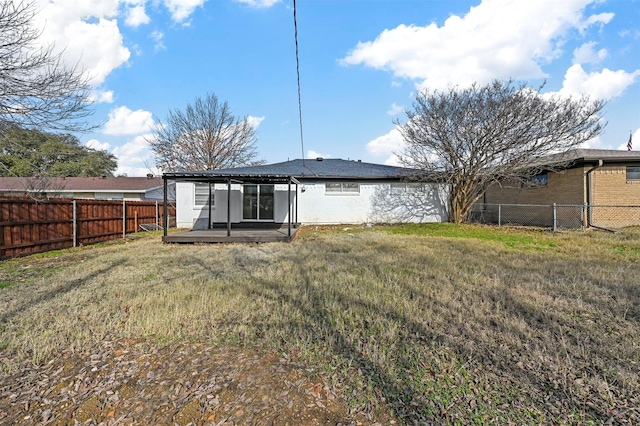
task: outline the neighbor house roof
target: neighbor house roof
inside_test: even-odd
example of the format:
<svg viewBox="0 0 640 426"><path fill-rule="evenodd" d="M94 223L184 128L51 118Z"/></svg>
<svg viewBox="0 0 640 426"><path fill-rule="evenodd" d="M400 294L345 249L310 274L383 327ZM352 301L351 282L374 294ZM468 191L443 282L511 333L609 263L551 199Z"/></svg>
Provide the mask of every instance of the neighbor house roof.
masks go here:
<svg viewBox="0 0 640 426"><path fill-rule="evenodd" d="M569 151L566 155L572 160L577 161L596 161L601 159L606 161L625 162L629 161L633 162L640 161L640 151L611 150L593 149L577 149Z"/></svg>
<svg viewBox="0 0 640 426"><path fill-rule="evenodd" d="M47 187L54 188L56 192L111 192L134 193L143 193L148 189L161 186L163 182L162 178L158 177L54 177L50 178L28 177L0 177L0 191L26 191L34 187L34 182L46 180Z"/></svg>
<svg viewBox="0 0 640 426"><path fill-rule="evenodd" d="M362 162L353 160L333 159L319 159L297 159L284 162L254 166L202 171L165 173L163 176L168 179L196 179L201 178L208 179L223 178L252 179L261 178L276 180L291 177L298 179L334 179L367 180L397 179L417 175L420 171L406 168Z"/></svg>
<svg viewBox="0 0 640 426"><path fill-rule="evenodd" d="M561 154L552 155L541 160L546 164L551 165L555 163L566 163L569 167L586 163L596 162L600 160L607 162L625 163L630 162L640 162L640 151L611 150L595 149L574 149Z"/></svg>

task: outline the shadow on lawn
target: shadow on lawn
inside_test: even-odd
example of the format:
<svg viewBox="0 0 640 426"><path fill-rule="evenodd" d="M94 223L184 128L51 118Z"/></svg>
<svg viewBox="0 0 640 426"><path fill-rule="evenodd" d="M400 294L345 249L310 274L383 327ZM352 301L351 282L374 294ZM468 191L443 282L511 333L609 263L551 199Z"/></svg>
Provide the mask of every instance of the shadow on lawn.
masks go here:
<svg viewBox="0 0 640 426"><path fill-rule="evenodd" d="M360 292L327 282L328 290L312 269L307 267L304 253L295 253L290 260L297 266L292 272L299 277L295 287L284 285L275 279L259 278L249 287L238 289L248 296L262 298L283 307L302 323L253 324L257 327L282 327L285 337L305 336L315 348L327 351L324 358L343 361L355 375L350 380L361 377L363 390L368 387L391 406L398 419L409 424L423 421L456 422L453 411L469 420L544 422L567 414L605 420L610 416L608 402L594 392L582 396L566 382L571 372L578 378L583 371L600 377L599 363L588 359L590 353L602 359L612 356L597 342L580 358L580 342L564 343L561 333L554 333L554 328L575 331L574 340L589 335L588 331L543 306L528 305L510 292L509 285L520 285L515 282L496 287L456 287L455 280L450 283L466 302L478 299L500 307L502 317L483 314L464 307L454 309L439 297L440 282L407 283L397 278L396 283L409 302L433 311L434 324L414 315L410 318L401 307L360 297ZM370 324L399 324L399 335L379 344L394 344L396 352L383 366L361 348L378 330L366 331ZM479 274L494 274L497 269L505 282L523 275L522 269L508 261L482 269L483 262L495 261L495 255L481 255L476 260ZM543 262L531 263L529 273L548 280L564 272L561 260L557 260L549 270ZM368 266L381 278L386 267L392 268L396 265L379 261ZM555 365L546 365L544 360L534 359L540 352L528 353L537 345L537 349L554 359ZM338 325L334 314L348 312L354 324ZM575 364L562 366L560 348L570 351ZM455 369L475 371L461 380L469 383L454 382ZM521 319L527 323L529 332L519 335L512 326ZM344 246L325 244L324 253L343 253ZM441 242L446 250L469 250L462 244ZM476 397L489 397L488 401L478 401L469 406L469 400ZM395 247L381 245L375 250L391 252ZM444 357L443 375L436 371ZM535 368L527 368L529 361L535 363ZM473 335L477 330L489 336ZM460 268L471 268L475 266L460 264ZM422 259L424 265L428 265L430 259Z"/></svg>
<svg viewBox="0 0 640 426"><path fill-rule="evenodd" d="M109 264L83 277L68 282L62 286L58 286L54 283L51 284L54 288L39 295L33 298L26 299L20 304L0 315L0 325L10 320L15 316L29 309L36 308L40 304L46 302L83 286L89 283L97 277L103 274L108 273L110 269L121 265L126 261L122 258L121 260L112 262Z"/></svg>
<svg viewBox="0 0 640 426"><path fill-rule="evenodd" d="M363 379L375 385L377 393L391 404L399 418L407 420L425 420L425 416L418 412L413 412L411 404L415 397L415 390L401 382L396 381L381 367L359 350L355 341L341 331L330 325L334 322L325 306L322 295L312 283L312 278L302 269L300 280L301 289L307 297L297 297L288 293L276 282L263 280L257 283L271 292L263 292L262 297L271 298L281 303L286 303L291 309L300 311L301 315L305 322L294 326L317 331L318 336L326 336L330 341L323 342L325 347L331 348L332 353L325 354L328 359L334 356L346 358L353 370L363 372ZM332 302L338 302L338 309L374 312L379 315L404 323L408 332L423 335L428 341L437 338L420 325L398 312L385 310L381 307L353 299L343 294L335 294ZM405 354L399 353L396 363L400 365L405 365L416 360L404 359ZM436 407L430 407L426 410L429 414L436 411ZM275 297L269 293L275 293Z"/></svg>

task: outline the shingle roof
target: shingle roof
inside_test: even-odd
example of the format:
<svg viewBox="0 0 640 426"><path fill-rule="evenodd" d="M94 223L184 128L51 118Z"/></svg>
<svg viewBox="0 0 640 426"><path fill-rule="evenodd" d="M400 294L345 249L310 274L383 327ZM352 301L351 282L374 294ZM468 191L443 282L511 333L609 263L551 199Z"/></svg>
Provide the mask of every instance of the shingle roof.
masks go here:
<svg viewBox="0 0 640 426"><path fill-rule="evenodd" d="M54 188L59 192L73 191L96 192L94 191L115 192L144 192L145 190L163 185L163 180L159 177L147 178L149 177L68 177L64 178L48 178L48 185ZM0 191L21 191L30 188L29 181L35 178L23 177L0 177Z"/></svg>
<svg viewBox="0 0 640 426"><path fill-rule="evenodd" d="M163 175L168 178L196 176L209 177L221 177L266 176L279 177L290 176L299 179L396 179L417 174L417 170L405 168L350 160L336 159L308 159L304 160L296 159L291 161L255 166L203 171L166 173Z"/></svg>
<svg viewBox="0 0 640 426"><path fill-rule="evenodd" d="M640 151L611 150L593 149L577 149L566 152L566 159L571 160L596 161L596 160L623 161L640 161Z"/></svg>
<svg viewBox="0 0 640 426"><path fill-rule="evenodd" d="M530 164L532 166L558 168L563 169L582 165L586 163L594 163L601 159L603 162L628 163L636 163L640 162L640 151L589 149L574 149L563 153L555 154L540 158Z"/></svg>

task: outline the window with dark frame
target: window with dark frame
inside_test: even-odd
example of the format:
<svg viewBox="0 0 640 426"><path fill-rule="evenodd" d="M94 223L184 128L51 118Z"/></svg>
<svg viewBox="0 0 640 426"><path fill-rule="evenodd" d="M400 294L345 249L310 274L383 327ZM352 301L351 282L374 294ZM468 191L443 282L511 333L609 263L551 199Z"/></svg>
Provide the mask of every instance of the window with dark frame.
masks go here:
<svg viewBox="0 0 640 426"><path fill-rule="evenodd" d="M626 180L629 181L640 181L640 167L634 166L627 166L626 169Z"/></svg>
<svg viewBox="0 0 640 426"><path fill-rule="evenodd" d="M546 173L540 173L530 178L523 182L523 187L527 188L531 188L544 187L548 186L548 173L544 172Z"/></svg>

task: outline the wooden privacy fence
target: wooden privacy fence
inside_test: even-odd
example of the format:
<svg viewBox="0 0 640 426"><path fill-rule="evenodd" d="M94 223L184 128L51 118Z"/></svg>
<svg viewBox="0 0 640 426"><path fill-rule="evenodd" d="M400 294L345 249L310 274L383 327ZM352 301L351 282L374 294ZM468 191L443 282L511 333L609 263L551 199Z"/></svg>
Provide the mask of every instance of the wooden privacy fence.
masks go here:
<svg viewBox="0 0 640 426"><path fill-rule="evenodd" d="M82 199L62 199L36 200L28 198L8 198L0 200L0 259L4 259L58 249L75 247L125 237L127 233L137 232L142 224L153 224L157 227L164 225L163 210L163 202L153 202L117 200L113 201ZM175 217L175 206L169 206L168 217Z"/></svg>

